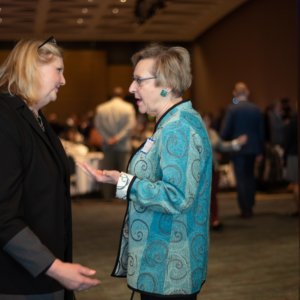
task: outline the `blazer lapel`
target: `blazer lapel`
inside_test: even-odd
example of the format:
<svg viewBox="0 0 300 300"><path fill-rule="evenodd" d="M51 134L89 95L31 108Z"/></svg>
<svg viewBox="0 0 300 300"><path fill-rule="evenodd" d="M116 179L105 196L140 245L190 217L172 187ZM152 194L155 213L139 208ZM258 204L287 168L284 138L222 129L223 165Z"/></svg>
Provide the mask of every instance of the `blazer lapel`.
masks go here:
<svg viewBox="0 0 300 300"><path fill-rule="evenodd" d="M41 117L43 122L49 139L51 143L51 148L52 146L61 164L63 165L64 173L66 177L67 183L69 182L69 163L67 159L66 153L60 141L58 136L55 133L46 119L42 113L41 112Z"/></svg>
<svg viewBox="0 0 300 300"><path fill-rule="evenodd" d="M55 135L49 125L45 118L42 116L42 121L43 121L46 132L43 132L33 114L27 106L25 105L21 113L26 122L28 122L32 128L39 137L47 146L50 152L54 158L59 168L62 172L67 180L69 180L68 177L68 172L69 168L64 158L65 156L64 150L59 147L58 137L53 135Z"/></svg>
<svg viewBox="0 0 300 300"><path fill-rule="evenodd" d="M30 125L33 129L39 136L48 146L49 147L51 147L50 143L47 137L39 125L33 114L28 107L24 106L24 108L21 113L23 117Z"/></svg>
<svg viewBox="0 0 300 300"><path fill-rule="evenodd" d="M12 96L12 97L8 103L11 107L15 109L18 114L23 118L25 122L29 123L29 124L33 130L38 136L46 145L57 164L59 168L64 176L67 184L69 184L69 165L63 148L58 138L55 134L47 121L41 113L42 120L45 126L46 132L43 132L33 114L21 98Z"/></svg>

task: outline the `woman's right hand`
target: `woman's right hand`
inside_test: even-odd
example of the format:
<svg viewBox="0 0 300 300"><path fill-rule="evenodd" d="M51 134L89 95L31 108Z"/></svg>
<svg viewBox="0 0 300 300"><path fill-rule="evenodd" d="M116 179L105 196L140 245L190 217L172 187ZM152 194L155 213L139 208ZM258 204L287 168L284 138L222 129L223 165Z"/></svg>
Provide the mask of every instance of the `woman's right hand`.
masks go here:
<svg viewBox="0 0 300 300"><path fill-rule="evenodd" d="M90 277L95 275L96 271L78 264L68 263L63 262L58 259L56 259L47 271L46 274L56 280L62 285L66 288L70 290L81 291L94 287L100 284L100 280Z"/></svg>
<svg viewBox="0 0 300 300"><path fill-rule="evenodd" d="M76 164L85 172L89 175L90 175L97 181L103 183L107 183L114 184L116 185L118 181L120 176L120 172L115 170L98 170L92 167L86 163L82 162L76 161Z"/></svg>

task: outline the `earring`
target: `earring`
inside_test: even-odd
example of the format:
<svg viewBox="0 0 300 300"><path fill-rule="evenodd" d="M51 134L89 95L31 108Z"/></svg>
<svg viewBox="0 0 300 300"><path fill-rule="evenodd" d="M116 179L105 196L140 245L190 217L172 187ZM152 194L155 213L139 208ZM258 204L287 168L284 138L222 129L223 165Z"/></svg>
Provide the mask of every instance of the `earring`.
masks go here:
<svg viewBox="0 0 300 300"><path fill-rule="evenodd" d="M168 93L168 91L164 89L162 89L160 94L162 97L166 97Z"/></svg>

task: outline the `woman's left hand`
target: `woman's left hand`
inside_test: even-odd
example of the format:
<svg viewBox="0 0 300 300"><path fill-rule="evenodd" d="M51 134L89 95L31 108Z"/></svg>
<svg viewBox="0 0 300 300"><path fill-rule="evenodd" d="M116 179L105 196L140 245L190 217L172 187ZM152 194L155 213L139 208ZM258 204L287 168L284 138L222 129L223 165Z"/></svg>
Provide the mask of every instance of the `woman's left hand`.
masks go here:
<svg viewBox="0 0 300 300"><path fill-rule="evenodd" d="M242 145L246 144L248 140L248 136L245 134L238 136L236 140L237 140L238 144L242 146Z"/></svg>
<svg viewBox="0 0 300 300"><path fill-rule="evenodd" d="M68 263L63 262L56 258L46 273L48 276L53 278L59 282L66 288L71 290L82 291L96 286L100 284L100 280L94 277L96 271L81 265L80 264Z"/></svg>
<svg viewBox="0 0 300 300"><path fill-rule="evenodd" d="M85 172L90 175L97 181L103 183L107 183L114 184L116 185L118 181L120 176L120 172L115 170L98 170L92 167L86 163L82 162L76 161L76 164Z"/></svg>

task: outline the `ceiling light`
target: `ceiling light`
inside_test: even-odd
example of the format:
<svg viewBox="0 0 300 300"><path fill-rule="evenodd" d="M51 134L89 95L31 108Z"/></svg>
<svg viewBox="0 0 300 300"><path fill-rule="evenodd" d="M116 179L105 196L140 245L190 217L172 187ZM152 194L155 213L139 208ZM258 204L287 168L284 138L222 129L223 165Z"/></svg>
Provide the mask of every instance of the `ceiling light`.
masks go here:
<svg viewBox="0 0 300 300"><path fill-rule="evenodd" d="M121 3L126 3L128 1L126 0L120 0Z"/></svg>
<svg viewBox="0 0 300 300"><path fill-rule="evenodd" d="M87 14L88 12L88 8L82 8L82 12L83 14Z"/></svg>
<svg viewBox="0 0 300 300"><path fill-rule="evenodd" d="M118 8L114 8L112 11L113 14L118 14L119 13L119 9Z"/></svg>

